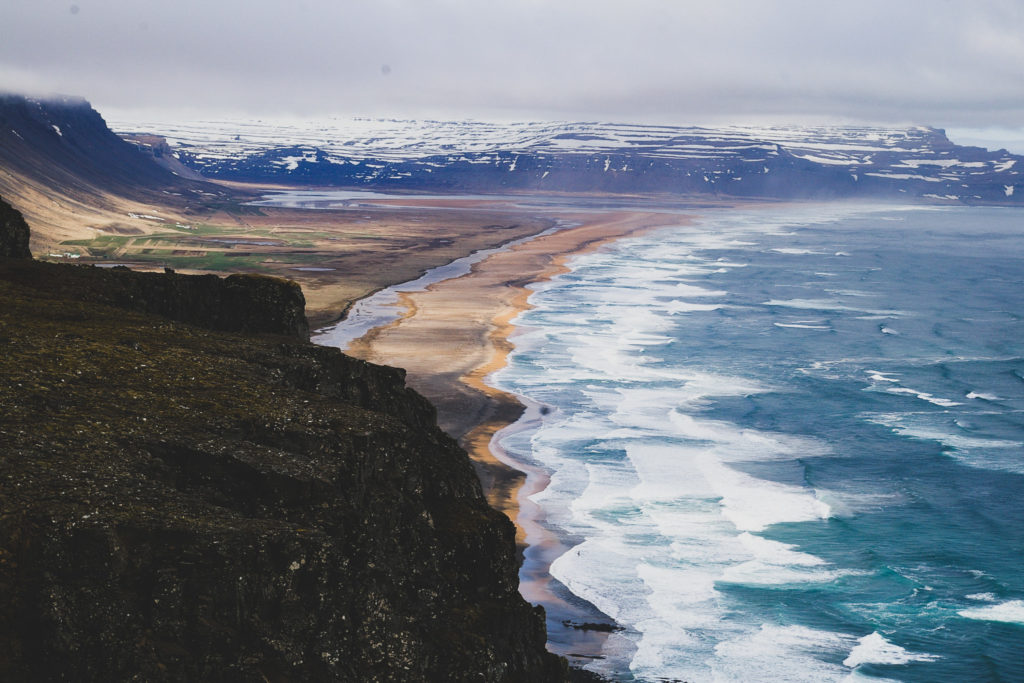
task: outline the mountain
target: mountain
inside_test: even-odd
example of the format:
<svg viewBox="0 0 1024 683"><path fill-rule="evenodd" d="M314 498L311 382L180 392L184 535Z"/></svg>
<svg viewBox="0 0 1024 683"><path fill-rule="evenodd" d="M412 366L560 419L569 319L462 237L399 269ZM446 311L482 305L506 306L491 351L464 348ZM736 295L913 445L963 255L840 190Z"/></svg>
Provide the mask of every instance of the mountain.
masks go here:
<svg viewBox="0 0 1024 683"><path fill-rule="evenodd" d="M156 162L152 151L142 151L112 132L100 114L84 99L72 97L35 98L12 94L0 94L0 194L23 213L33 227L34 248L52 246L64 239L93 236L87 229L123 222L141 206L156 204L183 210L229 201L236 193L209 182L187 178Z"/></svg>
<svg viewBox="0 0 1024 683"><path fill-rule="evenodd" d="M184 180L153 162L151 158L113 133L98 112L85 99L70 97L35 98L6 94L0 96L0 164L6 175L16 175L25 180L58 188L71 195L84 193L99 196L107 192L129 197L166 190L185 192L199 190L197 183Z"/></svg>
<svg viewBox="0 0 1024 683"><path fill-rule="evenodd" d="M594 123L525 123L515 124L357 119L332 119L324 121L282 122L243 120L193 122L115 121L114 129L132 134L149 133L161 135L174 158L209 178L329 186L363 187L400 190L493 192L508 191L709 194L729 197L826 198L883 197L969 203L1019 203L1024 195L1024 156L955 144L936 128L818 127L740 127L706 128Z"/></svg>

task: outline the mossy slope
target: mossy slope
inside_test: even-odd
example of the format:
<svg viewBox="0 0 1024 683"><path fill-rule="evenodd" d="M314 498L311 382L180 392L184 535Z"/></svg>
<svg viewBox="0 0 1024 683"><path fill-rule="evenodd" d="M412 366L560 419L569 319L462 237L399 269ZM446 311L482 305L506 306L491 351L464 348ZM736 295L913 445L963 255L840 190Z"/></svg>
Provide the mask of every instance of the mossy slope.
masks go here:
<svg viewBox="0 0 1024 683"><path fill-rule="evenodd" d="M107 278L102 270L0 260L0 574L0 680L409 681L562 681L565 663L544 651L543 617L518 596L512 524L487 506L466 454L436 426L432 406L405 386L402 371L368 364L290 336L252 336L219 332L67 296L81 278Z"/></svg>

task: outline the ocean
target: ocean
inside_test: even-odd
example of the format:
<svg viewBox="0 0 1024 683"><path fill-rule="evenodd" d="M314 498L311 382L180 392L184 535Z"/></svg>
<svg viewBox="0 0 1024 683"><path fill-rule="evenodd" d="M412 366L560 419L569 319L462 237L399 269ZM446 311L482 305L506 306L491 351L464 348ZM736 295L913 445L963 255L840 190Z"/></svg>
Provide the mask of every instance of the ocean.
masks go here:
<svg viewBox="0 0 1024 683"><path fill-rule="evenodd" d="M550 486L533 496L552 531L573 546L549 568L561 589L591 603L623 627L586 667L620 681L1024 681L1024 209L823 204L706 211L693 223L621 241L569 261L569 272L533 286L532 309L518 316L509 366L488 378L492 384L542 406L537 421L502 438L501 447L514 457L550 473Z"/></svg>

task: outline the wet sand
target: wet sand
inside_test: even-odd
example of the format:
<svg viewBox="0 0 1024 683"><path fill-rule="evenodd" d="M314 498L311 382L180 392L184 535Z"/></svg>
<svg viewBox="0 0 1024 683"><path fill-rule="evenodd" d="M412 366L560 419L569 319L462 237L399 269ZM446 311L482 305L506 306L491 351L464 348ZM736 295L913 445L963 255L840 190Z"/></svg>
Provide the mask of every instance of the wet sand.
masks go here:
<svg viewBox="0 0 1024 683"><path fill-rule="evenodd" d="M516 331L510 320L529 307L527 285L540 282L566 271L565 262L571 257L624 237L636 235L664 226L687 224L687 217L676 213L624 211L607 213L561 214L558 218L574 226L503 250L474 265L469 274L430 285L425 291L400 294L401 317L392 323L375 329L349 346L346 353L366 360L406 368L408 384L431 400L438 408L440 426L459 441L471 455L491 505L507 514L517 525L517 541L524 553L521 591L529 601L544 604L549 614L549 647L579 663L599 654L607 633L562 627L561 621L590 621L603 616L563 591L553 592L548 570L551 561L570 547L545 527L542 511L526 498L548 485L544 471L510 459L492 440L498 431L526 428L532 418L539 417L539 406L525 406L514 396L487 385L484 378L505 365Z"/></svg>

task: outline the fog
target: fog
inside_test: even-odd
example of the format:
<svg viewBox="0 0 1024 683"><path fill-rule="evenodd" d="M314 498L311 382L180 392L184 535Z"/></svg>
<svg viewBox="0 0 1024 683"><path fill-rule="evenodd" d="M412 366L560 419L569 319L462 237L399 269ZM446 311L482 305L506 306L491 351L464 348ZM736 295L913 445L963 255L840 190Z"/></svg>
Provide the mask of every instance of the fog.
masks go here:
<svg viewBox="0 0 1024 683"><path fill-rule="evenodd" d="M853 2L723 0L716 2L634 0L630 2L509 0L488 1L412 0L257 2L236 0L157 2L153 0L6 0L0 12L0 90L82 95L100 109L170 111L223 115L374 116L410 118L603 120L692 124L776 122L921 124L956 129L1005 129L1015 135L1024 123L1024 7L1020 1L864 0Z"/></svg>

